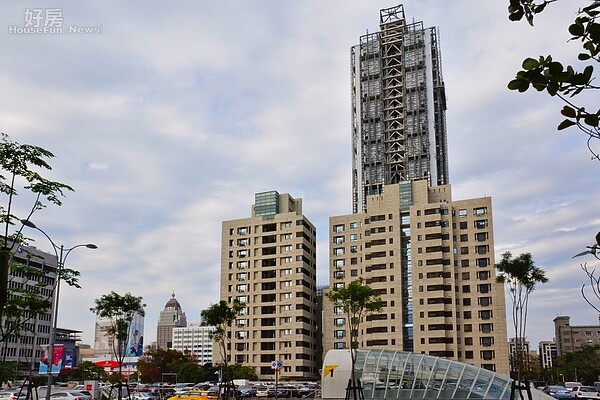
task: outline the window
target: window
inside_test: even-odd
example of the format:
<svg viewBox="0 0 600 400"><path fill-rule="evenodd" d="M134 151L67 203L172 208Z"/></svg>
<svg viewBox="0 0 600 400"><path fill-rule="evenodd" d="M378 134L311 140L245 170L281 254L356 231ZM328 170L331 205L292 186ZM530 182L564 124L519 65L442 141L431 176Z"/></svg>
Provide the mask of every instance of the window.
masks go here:
<svg viewBox="0 0 600 400"><path fill-rule="evenodd" d="M337 224L333 226L333 231L336 233L340 233L344 232L344 225L342 224Z"/></svg>
<svg viewBox="0 0 600 400"><path fill-rule="evenodd" d="M344 326L345 322L346 321L342 318L337 318L335 319L334 320L334 324L336 327L340 327Z"/></svg>
<svg viewBox="0 0 600 400"><path fill-rule="evenodd" d="M353 253L357 253L357 247L355 244L354 246L350 246L350 252Z"/></svg>
<svg viewBox="0 0 600 400"><path fill-rule="evenodd" d="M464 340L464 344L468 346L472 346L473 344L473 338L471 337L466 337Z"/></svg>
<svg viewBox="0 0 600 400"><path fill-rule="evenodd" d="M345 343L343 342L335 342L334 345L334 349L345 349Z"/></svg>
<svg viewBox="0 0 600 400"><path fill-rule="evenodd" d="M463 285L462 288L462 293L470 293L470 285Z"/></svg>
<svg viewBox="0 0 600 400"><path fill-rule="evenodd" d="M461 217L466 217L467 215L467 210L465 209L459 209L458 216Z"/></svg>
<svg viewBox="0 0 600 400"><path fill-rule="evenodd" d="M471 306L471 299L469 298L464 298L463 301L463 306Z"/></svg>
<svg viewBox="0 0 600 400"><path fill-rule="evenodd" d="M483 220L476 220L474 223L475 228L480 229L486 228L488 224L486 219Z"/></svg>
<svg viewBox="0 0 600 400"><path fill-rule="evenodd" d="M484 320L486 320L491 319L492 315L492 311L490 310L482 310L480 311L479 312L479 317Z"/></svg>
<svg viewBox="0 0 600 400"><path fill-rule="evenodd" d="M477 284L478 292L481 293L489 293L491 290L491 284L479 284L478 286Z"/></svg>
<svg viewBox="0 0 600 400"><path fill-rule="evenodd" d="M470 319L472 318L472 314L471 311L464 311L463 314L463 319Z"/></svg>
<svg viewBox="0 0 600 400"><path fill-rule="evenodd" d="M351 222L349 225L350 230L356 230L358 225L357 222Z"/></svg>
<svg viewBox="0 0 600 400"><path fill-rule="evenodd" d="M334 252L334 256L340 256L344 254L344 248L335 248L333 254Z"/></svg>
<svg viewBox="0 0 600 400"><path fill-rule="evenodd" d="M490 275L490 272L488 271L478 271L477 274L477 279L480 280L485 280L489 279Z"/></svg>
<svg viewBox="0 0 600 400"><path fill-rule="evenodd" d="M481 306L486 307L491 305L492 303L491 297L479 297L478 300L478 305Z"/></svg>
<svg viewBox="0 0 600 400"><path fill-rule="evenodd" d="M483 215L487 213L487 207L478 207L473 209L473 213L475 216L479 216Z"/></svg>
<svg viewBox="0 0 600 400"><path fill-rule="evenodd" d="M478 241L484 241L488 239L488 232L478 232L480 233L475 233L475 240Z"/></svg>
<svg viewBox="0 0 600 400"><path fill-rule="evenodd" d="M489 265L490 263L489 258L477 258L476 261L477 266L480 267L485 267Z"/></svg>
<svg viewBox="0 0 600 400"><path fill-rule="evenodd" d="M462 280L470 280L470 273L468 272L463 272L461 277Z"/></svg>
<svg viewBox="0 0 600 400"><path fill-rule="evenodd" d="M281 225L281 227L285 229L287 228L291 228L292 226L292 222L288 222L290 221L287 222L283 222Z"/></svg>
<svg viewBox="0 0 600 400"><path fill-rule="evenodd" d="M335 268L343 268L345 263L344 261L346 261L343 259L338 259L334 260L334 264L333 262Z"/></svg>
<svg viewBox="0 0 600 400"><path fill-rule="evenodd" d="M469 261L468 259L465 259L461 260L461 267L469 267Z"/></svg>
<svg viewBox="0 0 600 400"><path fill-rule="evenodd" d="M464 332L472 332L472 325L470 324L465 324L464 327Z"/></svg>
<svg viewBox="0 0 600 400"><path fill-rule="evenodd" d="M335 330L334 333L334 338L339 339L341 339L345 337L345 331L343 330Z"/></svg>
<svg viewBox="0 0 600 400"><path fill-rule="evenodd" d="M490 360L494 358L494 353L496 353L492 350L485 350L480 352L481 358L485 360Z"/></svg>
<svg viewBox="0 0 600 400"><path fill-rule="evenodd" d="M248 228L246 227L240 227L237 229L237 233L240 235L246 235L248 232Z"/></svg>
<svg viewBox="0 0 600 400"><path fill-rule="evenodd" d="M342 306L335 306L334 309L334 314L339 315L344 314L344 311Z"/></svg>
<svg viewBox="0 0 600 400"><path fill-rule="evenodd" d="M483 254L487 254L489 251L489 245L478 245L480 246L476 246L475 251L476 249L476 254L483 255Z"/></svg>
<svg viewBox="0 0 600 400"><path fill-rule="evenodd" d="M338 236L334 237L334 243L337 245L343 244L344 242L344 237L342 236Z"/></svg>
<svg viewBox="0 0 600 400"><path fill-rule="evenodd" d="M468 247L461 247L460 249L460 253L461 255L465 255L469 254Z"/></svg>
<svg viewBox="0 0 600 400"><path fill-rule="evenodd" d="M248 250L244 249L245 250L238 250L237 255L239 257L246 257L248 254Z"/></svg>
<svg viewBox="0 0 600 400"><path fill-rule="evenodd" d="M461 234L460 237L460 241L463 242L469 241L468 240L468 235L466 234Z"/></svg>
<svg viewBox="0 0 600 400"><path fill-rule="evenodd" d="M488 347L493 346L494 342L494 338L492 337L481 337L480 340L480 345L484 347Z"/></svg>
<svg viewBox="0 0 600 400"><path fill-rule="evenodd" d="M463 230L468 228L467 222L460 222L459 227L462 231Z"/></svg>
<svg viewBox="0 0 600 400"><path fill-rule="evenodd" d="M465 358L468 359L473 359L473 351L465 351Z"/></svg>
<svg viewBox="0 0 600 400"><path fill-rule="evenodd" d="M350 241L357 241L358 236L356 235L358 234L350 234Z"/></svg>
<svg viewBox="0 0 600 400"><path fill-rule="evenodd" d="M356 277L358 276L358 272L357 269L353 269L349 272L351 272L351 277Z"/></svg>
<svg viewBox="0 0 600 400"><path fill-rule="evenodd" d="M282 246L281 248L283 252L289 252L293 250L293 246L291 245L284 245L286 246Z"/></svg>
<svg viewBox="0 0 600 400"><path fill-rule="evenodd" d="M480 332L485 333L491 333L493 330L493 324L489 323L482 323L484 324L480 324L479 327Z"/></svg>

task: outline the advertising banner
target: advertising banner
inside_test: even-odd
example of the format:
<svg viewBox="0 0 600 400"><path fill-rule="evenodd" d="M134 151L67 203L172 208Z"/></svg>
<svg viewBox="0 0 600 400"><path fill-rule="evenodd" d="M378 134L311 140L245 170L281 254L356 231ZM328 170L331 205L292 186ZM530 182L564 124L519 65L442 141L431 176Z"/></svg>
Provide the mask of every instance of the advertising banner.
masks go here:
<svg viewBox="0 0 600 400"><path fill-rule="evenodd" d="M58 375L61 371L63 362L64 346L61 344L56 344L53 346L52 365L49 369L49 346L42 346L42 349L40 357L39 372L40 375L47 375L50 368L50 373Z"/></svg>
<svg viewBox="0 0 600 400"><path fill-rule="evenodd" d="M128 344L126 348L126 357L138 357L142 356L143 352L144 319L140 314L136 313L128 328Z"/></svg>

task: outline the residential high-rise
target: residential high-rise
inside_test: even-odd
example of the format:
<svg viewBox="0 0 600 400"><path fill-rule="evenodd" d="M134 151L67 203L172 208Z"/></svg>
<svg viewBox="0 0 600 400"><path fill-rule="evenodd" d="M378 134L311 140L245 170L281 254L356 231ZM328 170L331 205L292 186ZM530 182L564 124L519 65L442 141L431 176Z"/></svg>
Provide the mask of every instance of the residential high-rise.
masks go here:
<svg viewBox="0 0 600 400"><path fill-rule="evenodd" d="M213 359L213 341L209 333L215 328L207 326L202 326L201 323L192 323L186 327L177 327L173 328L173 340L172 349L177 350L183 353L189 352L191 354L196 357L197 362L199 365L203 365L207 363L212 363Z"/></svg>
<svg viewBox="0 0 600 400"><path fill-rule="evenodd" d="M403 5L380 10L380 31L361 36L359 44L351 47L352 115L352 163L353 213L365 211L367 196L382 193L384 185L415 179L427 178L432 186L449 184L445 112L446 108L445 88L442 76L438 31L434 28L424 28L423 22L406 22Z"/></svg>
<svg viewBox="0 0 600 400"><path fill-rule="evenodd" d="M453 201L449 185L430 187L426 179L385 186L382 194L367 197L367 212L330 217L330 288L343 286L361 277L382 299L383 312L366 317L360 328L359 347L409 351L439 356L472 364L497 372L507 374L509 369L503 285L495 282L492 207L490 197ZM325 300L323 343L324 350L346 348L348 344L346 318L342 310Z"/></svg>
<svg viewBox="0 0 600 400"><path fill-rule="evenodd" d="M221 299L231 304L236 299L246 304L232 328L230 362L254 366L259 379L273 379L275 373L271 366L275 362L281 361L280 378L287 380L316 380L319 375L320 360L318 356L316 274L316 228L302 213L302 200L293 198L288 194L279 194L276 190L256 194L251 217L222 222L221 280ZM215 353L215 362L220 362L220 355Z"/></svg>
<svg viewBox="0 0 600 400"><path fill-rule="evenodd" d="M551 368L555 366L557 355L557 347L555 341L546 340L548 341L543 341L539 342L538 349L539 356L540 362L540 366L542 369Z"/></svg>
<svg viewBox="0 0 600 400"><path fill-rule="evenodd" d="M187 327L187 322L186 317L179 302L175 298L174 292L171 297L163 309L160 313L157 325L157 339L156 343L158 348L165 349L172 348L173 340L173 329L176 327Z"/></svg>

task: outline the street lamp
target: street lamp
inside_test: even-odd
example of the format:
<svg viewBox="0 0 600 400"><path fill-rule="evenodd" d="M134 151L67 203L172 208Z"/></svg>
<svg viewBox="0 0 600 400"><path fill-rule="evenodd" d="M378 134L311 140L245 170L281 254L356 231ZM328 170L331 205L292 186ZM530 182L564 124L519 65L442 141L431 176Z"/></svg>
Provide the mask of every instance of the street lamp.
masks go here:
<svg viewBox="0 0 600 400"><path fill-rule="evenodd" d="M56 282L53 297L51 322L52 326L52 330L50 334L48 350L48 372L46 400L49 400L51 395L52 379L52 369L54 352L54 348L56 337L58 314L58 306L61 274L67 257L75 248L84 247L91 249L97 249L98 247L94 244L90 243L86 244L80 244L66 249L63 245L56 245L50 236L32 222L28 220L21 220L21 223L25 226L38 230L49 240L53 247L57 261L56 272Z"/></svg>

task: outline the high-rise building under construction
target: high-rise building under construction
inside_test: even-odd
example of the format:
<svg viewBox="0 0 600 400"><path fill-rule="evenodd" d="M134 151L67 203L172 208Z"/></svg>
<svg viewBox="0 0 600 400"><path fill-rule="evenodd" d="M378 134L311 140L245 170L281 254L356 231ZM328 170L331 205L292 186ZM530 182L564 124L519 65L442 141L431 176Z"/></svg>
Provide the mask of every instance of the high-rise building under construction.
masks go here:
<svg viewBox="0 0 600 400"><path fill-rule="evenodd" d="M382 194L384 185L415 179L427 178L432 186L449 184L445 113L446 106L437 29L423 27L423 22L407 23L402 5L380 10L380 31L360 36L360 43L351 48L352 106L353 151L352 160L353 213L365 211L367 195Z"/></svg>
<svg viewBox="0 0 600 400"><path fill-rule="evenodd" d="M445 97L437 30L433 28L424 29L422 22L406 23L403 6L380 10L380 31L361 36L359 45L351 47L352 84L353 214L330 217L329 226L329 289L344 287L360 277L381 299L382 311L365 317L356 338L358 347L400 350L434 355L472 364L507 375L509 371L504 289L495 279L494 239L491 198L485 197L462 200L453 199L448 179L448 162L445 117ZM348 322L343 308L325 299L323 317L323 350L348 348Z"/></svg>

